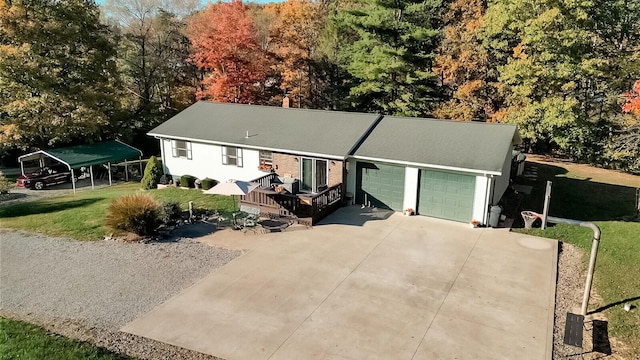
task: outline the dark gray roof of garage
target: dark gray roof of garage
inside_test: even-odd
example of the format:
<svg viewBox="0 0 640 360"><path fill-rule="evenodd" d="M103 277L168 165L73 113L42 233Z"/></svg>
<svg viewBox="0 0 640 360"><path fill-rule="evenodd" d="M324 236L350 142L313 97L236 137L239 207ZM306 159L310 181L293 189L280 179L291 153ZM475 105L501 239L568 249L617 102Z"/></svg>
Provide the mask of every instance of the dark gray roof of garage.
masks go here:
<svg viewBox="0 0 640 360"><path fill-rule="evenodd" d="M346 157L352 149L380 116L376 114L356 113L247 105L209 102L201 100L152 130L148 134L156 137L208 142L309 154L319 154L342 158ZM248 131L250 137L245 137Z"/></svg>
<svg viewBox="0 0 640 360"><path fill-rule="evenodd" d="M391 162L398 162L454 168L501 173L506 156L511 155L509 151L511 143L517 143L521 141L515 125L474 122L461 122L445 120L385 116L356 151L353 155L357 157L385 160Z"/></svg>

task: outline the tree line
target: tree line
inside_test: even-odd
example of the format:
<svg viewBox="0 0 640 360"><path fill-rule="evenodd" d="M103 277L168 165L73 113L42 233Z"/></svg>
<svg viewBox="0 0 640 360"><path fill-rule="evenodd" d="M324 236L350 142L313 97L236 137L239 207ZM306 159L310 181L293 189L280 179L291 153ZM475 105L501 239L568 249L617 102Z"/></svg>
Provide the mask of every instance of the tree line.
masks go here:
<svg viewBox="0 0 640 360"><path fill-rule="evenodd" d="M640 85L633 85L640 76L640 1L630 0L323 0L290 0L262 5L237 1L202 4L196 0L109 0L101 7L91 0L0 0L0 157L22 151L119 137L150 149L157 145L144 133L199 99L279 106L286 95L292 107L372 112L385 114L518 124L526 150L631 171L640 171Z"/></svg>

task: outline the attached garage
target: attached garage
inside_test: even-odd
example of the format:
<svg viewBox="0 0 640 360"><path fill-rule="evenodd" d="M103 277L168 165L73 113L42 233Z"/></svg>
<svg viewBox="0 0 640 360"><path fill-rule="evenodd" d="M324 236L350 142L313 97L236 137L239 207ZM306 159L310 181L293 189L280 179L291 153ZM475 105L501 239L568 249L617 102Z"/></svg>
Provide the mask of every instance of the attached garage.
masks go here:
<svg viewBox="0 0 640 360"><path fill-rule="evenodd" d="M410 209L421 215L462 222L478 221L484 224L488 223L490 206L498 204L508 186L513 146L521 142L516 126L512 125L384 116L379 119L370 132L351 152L347 172L347 191L355 194L356 203L401 211Z"/></svg>
<svg viewBox="0 0 640 360"><path fill-rule="evenodd" d="M418 199L417 210L417 214L458 221L467 222L472 221L475 192L475 187L476 177L472 175L432 170L425 169L421 169L419 175Z"/></svg>
<svg viewBox="0 0 640 360"><path fill-rule="evenodd" d="M405 172L405 168L402 166L370 162L357 162L357 180L356 201L361 204L367 204L378 208L391 209L397 211L402 211L403 207Z"/></svg>

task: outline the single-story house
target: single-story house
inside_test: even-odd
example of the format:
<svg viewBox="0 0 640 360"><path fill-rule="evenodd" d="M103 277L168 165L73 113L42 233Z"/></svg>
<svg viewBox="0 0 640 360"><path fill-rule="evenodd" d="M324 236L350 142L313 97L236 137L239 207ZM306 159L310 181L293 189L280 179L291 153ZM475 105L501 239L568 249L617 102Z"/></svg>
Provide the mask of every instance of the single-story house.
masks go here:
<svg viewBox="0 0 640 360"><path fill-rule="evenodd" d="M186 174L202 178L208 177L221 181L232 179L260 182L261 187L240 200L244 208L262 212L296 216L314 223L341 204L346 197L357 203L400 211L411 208L418 214L465 222L475 220L487 224L490 206L497 203L508 186L513 145L521 141L515 125L460 122L418 118L405 118L372 114L219 103L200 101L147 133L159 139L164 171L176 178Z"/></svg>

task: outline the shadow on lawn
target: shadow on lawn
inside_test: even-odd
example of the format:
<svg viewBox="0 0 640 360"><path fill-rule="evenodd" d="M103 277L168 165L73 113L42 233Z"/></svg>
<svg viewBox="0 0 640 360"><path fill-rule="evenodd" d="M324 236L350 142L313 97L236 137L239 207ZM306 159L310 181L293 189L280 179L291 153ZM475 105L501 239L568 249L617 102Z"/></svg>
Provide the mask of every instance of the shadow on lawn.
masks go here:
<svg viewBox="0 0 640 360"><path fill-rule="evenodd" d="M578 179L566 177L567 170L561 167L545 164L526 162L524 176L517 178L516 183L533 186L531 195L524 197L521 206L521 210L531 210L542 214L546 183L547 179L553 182L549 215L559 217L588 221L609 221L613 220L628 221L633 218L636 212L636 189L632 187L594 182L589 179Z"/></svg>
<svg viewBox="0 0 640 360"><path fill-rule="evenodd" d="M51 213L90 205L105 199L103 198L90 198L86 199L83 199L67 201L59 201L55 202L41 201L17 204L12 206L8 206L0 209L0 218L10 218L30 215Z"/></svg>

